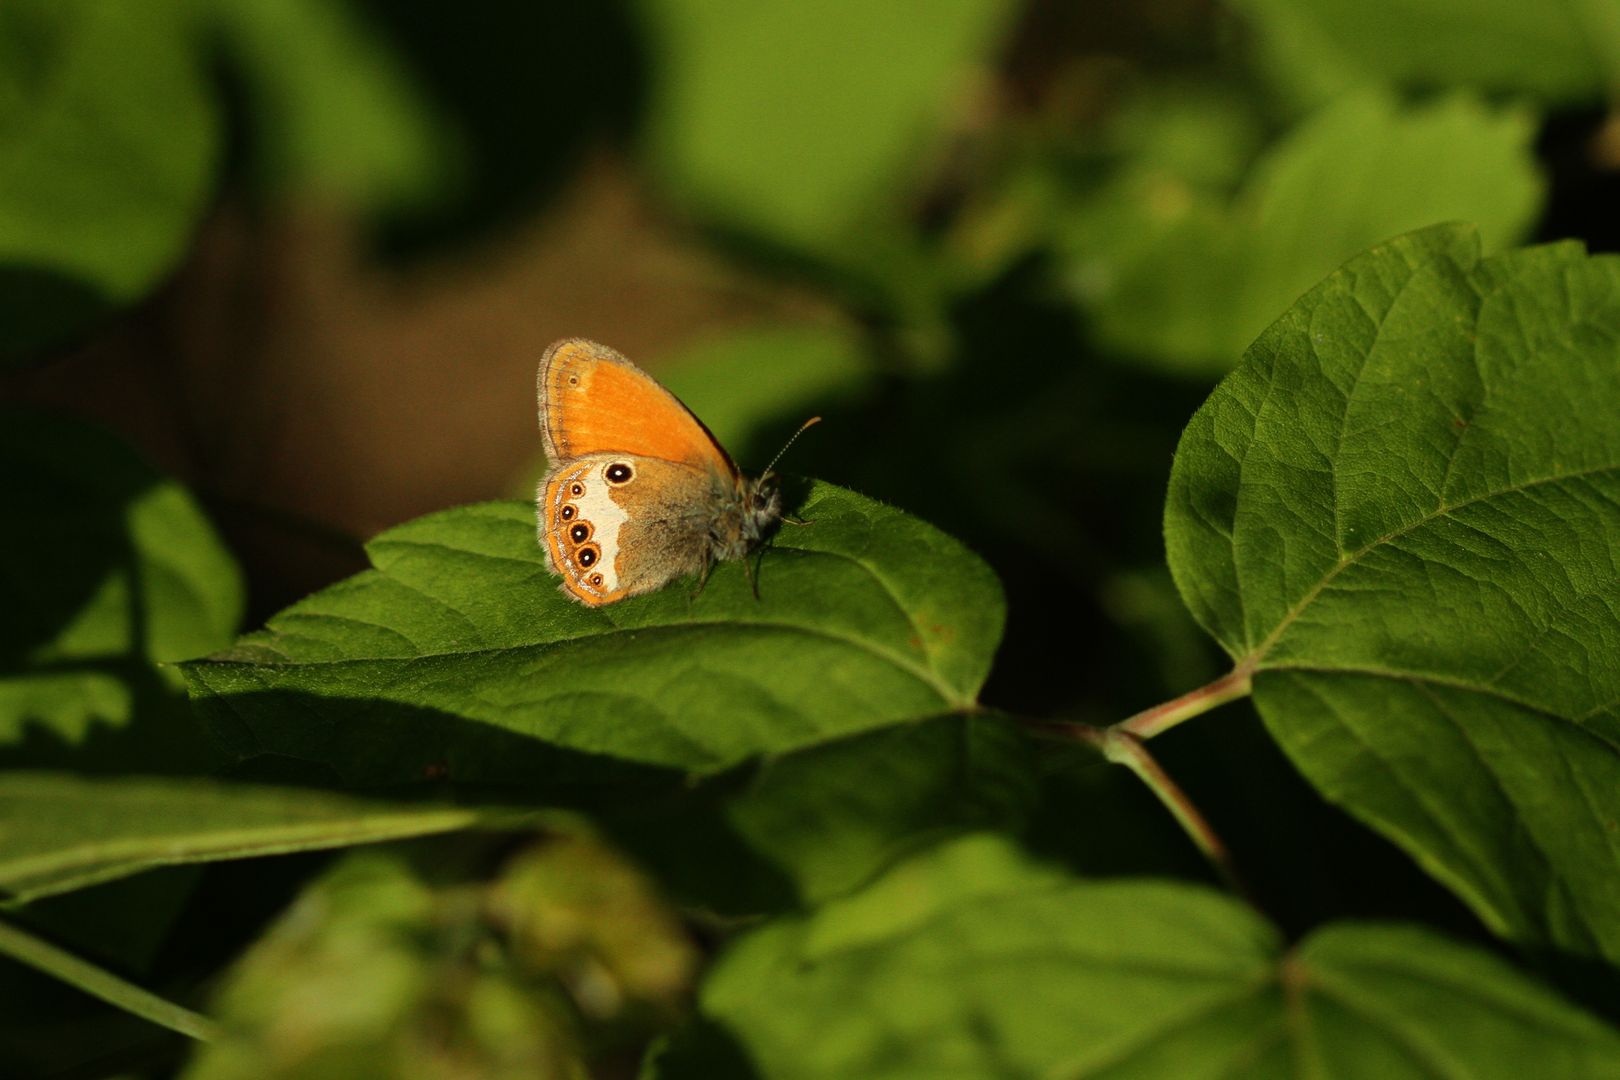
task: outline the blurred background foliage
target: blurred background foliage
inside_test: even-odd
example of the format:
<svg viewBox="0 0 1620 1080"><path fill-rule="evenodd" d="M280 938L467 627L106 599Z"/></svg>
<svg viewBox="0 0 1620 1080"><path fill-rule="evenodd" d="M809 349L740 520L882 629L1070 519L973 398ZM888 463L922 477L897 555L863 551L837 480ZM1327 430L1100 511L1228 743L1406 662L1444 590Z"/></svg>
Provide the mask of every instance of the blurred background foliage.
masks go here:
<svg viewBox="0 0 1620 1080"><path fill-rule="evenodd" d="M893 502L973 544L1004 580L1012 615L986 703L1028 715L1105 722L1207 680L1220 662L1186 615L1164 569L1159 523L1173 444L1188 416L1256 334L1306 287L1357 250L1408 229L1451 218L1478 222L1488 247L1574 235L1597 251L1620 248L1620 4L1356 0L938 0L569 4L474 0L13 0L0 8L0 458L12 515L52 525L0 531L0 700L0 758L7 766L202 774L210 769L164 662L212 649L281 606L364 565L360 540L443 505L530 492L541 468L531 385L541 349L564 334L608 342L667 380L748 468L758 469L806 415L825 415L785 465ZM583 1039L581 998L543 962L492 973L476 964L500 896L542 888L543 869L485 860L478 888L426 881L405 856L365 855L320 879L330 926L279 926L231 978L226 1008L250 1019L274 1006L254 982L276 965L305 965L338 1002L352 999L342 950L366 934L392 942L366 963L393 966L398 1008L461 1017L476 996L489 1023L524 1027L529 1065ZM1254 887L1289 931L1335 914L1423 916L1468 933L1470 918L1390 850L1309 793L1240 705L1216 725L1192 725L1163 740L1164 761L1257 872ZM322 864L303 856L264 866L162 871L28 907L28 921L150 985L191 987L213 976ZM1129 777L1067 769L1028 811L1030 845L1091 872L1200 873L1181 839ZM104 1075L106 1063L173 1059L175 1041L74 991L9 965L0 969L0 1056L28 1075ZM422 982L422 949L462 973L454 1001ZM658 1004L679 990L671 970L625 996ZM471 1039L439 1075L461 1075L487 1044ZM209 1057L195 1075L246 1075L224 1057ZM544 1032L510 1019L544 1014L557 1022Z"/></svg>

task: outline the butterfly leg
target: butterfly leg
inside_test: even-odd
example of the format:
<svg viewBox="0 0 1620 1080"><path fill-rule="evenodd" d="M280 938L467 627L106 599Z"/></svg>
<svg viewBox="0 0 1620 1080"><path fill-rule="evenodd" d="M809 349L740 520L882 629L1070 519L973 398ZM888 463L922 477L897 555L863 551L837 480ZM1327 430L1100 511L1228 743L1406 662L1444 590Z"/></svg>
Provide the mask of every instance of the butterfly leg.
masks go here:
<svg viewBox="0 0 1620 1080"><path fill-rule="evenodd" d="M689 597L689 602L695 602L705 589L713 564L710 558L705 553L701 566L696 587Z"/></svg>
<svg viewBox="0 0 1620 1080"><path fill-rule="evenodd" d="M790 515L783 514L780 519L782 522L798 526L807 526L814 523L813 519L803 519Z"/></svg>
<svg viewBox="0 0 1620 1080"><path fill-rule="evenodd" d="M744 555L742 561L745 573L756 601L761 599L758 579L759 575L759 565L763 558L764 550L763 546L758 549L758 553L753 555L751 560L750 555Z"/></svg>

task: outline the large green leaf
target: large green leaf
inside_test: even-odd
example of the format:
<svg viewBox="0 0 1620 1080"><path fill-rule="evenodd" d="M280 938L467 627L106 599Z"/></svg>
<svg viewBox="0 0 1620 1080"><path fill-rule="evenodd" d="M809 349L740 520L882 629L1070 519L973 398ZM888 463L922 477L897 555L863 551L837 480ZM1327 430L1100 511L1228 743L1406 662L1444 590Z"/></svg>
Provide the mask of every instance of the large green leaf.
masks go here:
<svg viewBox="0 0 1620 1080"><path fill-rule="evenodd" d="M9 763L177 772L195 764L199 750L174 673L155 666L220 649L232 639L245 600L237 568L198 507L181 487L136 458L128 447L98 429L76 422L13 410L0 415L0 470L6 489L8 527L0 532L0 758Z"/></svg>
<svg viewBox="0 0 1620 1080"><path fill-rule="evenodd" d="M1500 933L1580 954L1620 959L1620 425L1620 258L1587 258L1577 244L1553 245L1482 260L1472 233L1443 227L1403 237L1353 260L1309 293L1263 335L1190 423L1176 459L1166 511L1167 551L1178 585L1197 619L1253 677L1256 702L1275 737L1314 785L1410 851Z"/></svg>
<svg viewBox="0 0 1620 1080"><path fill-rule="evenodd" d="M1349 86L1375 78L1424 87L1471 86L1492 91L1535 96L1553 103L1596 102L1620 84L1620 3L1615 0L1562 0L1531 6L1508 0L1266 0L1238 0L1258 33L1262 56L1286 86L1304 100L1326 100Z"/></svg>
<svg viewBox="0 0 1620 1080"><path fill-rule="evenodd" d="M878 209L891 209L916 152L948 113L951 97L993 45L1007 5L1002 0L866 3L861 0L831 0L813 5L759 4L736 0L695 5L664 0L644 0L643 9L656 54L648 127L653 164L672 190L704 215L726 226L843 263L858 255L863 238L854 231Z"/></svg>
<svg viewBox="0 0 1620 1080"><path fill-rule="evenodd" d="M0 357L21 355L76 331L110 306L133 301L176 261L207 201L218 147L218 119L183 0L105 0L95 3L63 3L56 0L14 0L0 9L0 241Z"/></svg>
<svg viewBox="0 0 1620 1080"><path fill-rule="evenodd" d="M1464 95L1409 108L1386 94L1370 92L1347 97L1307 120L1259 160L1232 203L1190 186L1151 160L1130 167L1110 186L1069 211L1064 234L1069 280L1096 317L1098 334L1110 347L1166 366L1224 372L1244 347L1306 289L1352 254L1392 235L1442 221L1472 220L1492 246L1518 241L1538 212L1542 187L1533 158L1531 117L1522 111L1495 111Z"/></svg>
<svg viewBox="0 0 1620 1080"><path fill-rule="evenodd" d="M762 555L756 600L738 563L722 565L695 599L690 581L600 609L585 608L562 596L537 543L531 503L491 503L431 515L385 533L368 545L374 568L293 606L229 651L185 667L195 701L214 730L243 756L267 753L324 763L352 783L398 782L445 775L453 781L518 783L550 796L564 784L621 776L625 765L681 770L715 770L757 754L808 746L838 735L972 707L1000 631L1003 608L994 575L956 541L895 510L829 485L815 485L795 509L812 523L784 526Z"/></svg>
<svg viewBox="0 0 1620 1080"><path fill-rule="evenodd" d="M358 844L465 828L490 817L477 811L449 806L378 803L316 791L196 780L136 777L92 778L49 772L0 773L0 894L11 900L28 901L164 865L231 859Z"/></svg>
<svg viewBox="0 0 1620 1080"><path fill-rule="evenodd" d="M764 1080L797 1078L1050 1077L1272 1077L1483 1078L1620 1076L1620 1036L1495 957L1413 926L1334 924L1286 950L1274 929L1238 902L1201 887L1139 880L1093 883L1028 863L1001 840L968 837L902 864L860 893L752 932L721 957L700 991L703 1025L665 1054L652 1071L664 1080L753 1073Z"/></svg>

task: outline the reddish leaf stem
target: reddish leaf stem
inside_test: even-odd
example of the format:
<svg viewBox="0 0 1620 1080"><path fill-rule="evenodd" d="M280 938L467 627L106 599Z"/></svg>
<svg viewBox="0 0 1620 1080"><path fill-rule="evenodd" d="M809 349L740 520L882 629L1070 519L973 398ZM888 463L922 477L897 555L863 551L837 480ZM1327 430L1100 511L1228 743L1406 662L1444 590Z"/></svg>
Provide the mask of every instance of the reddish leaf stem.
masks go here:
<svg viewBox="0 0 1620 1080"><path fill-rule="evenodd" d="M1239 665L1226 675L1204 686L1169 701L1142 711L1113 725L1110 730L1126 732L1142 740L1150 739L1186 720L1210 710L1222 704L1248 695L1251 691L1253 667L1251 663L1246 662Z"/></svg>
<svg viewBox="0 0 1620 1080"><path fill-rule="evenodd" d="M1025 721L1026 727L1059 737L1079 740L1095 746L1108 761L1128 767L1157 797L1232 890L1253 903L1252 896L1237 873L1227 847L1194 804L1146 748L1145 741L1186 720L1251 693L1253 662L1245 661L1224 676L1196 690L1136 714L1105 729L1082 723L1046 721Z"/></svg>
<svg viewBox="0 0 1620 1080"><path fill-rule="evenodd" d="M1044 721L1025 721L1025 726L1053 736L1085 742L1097 748L1108 761L1126 766L1147 786L1167 809L1233 892L1254 903L1252 895L1238 874L1227 847L1190 799L1149 752L1141 737L1117 725L1105 729L1082 723Z"/></svg>
<svg viewBox="0 0 1620 1080"><path fill-rule="evenodd" d="M1104 754L1110 761L1126 766L1142 780L1169 811L1231 889L1252 903L1252 896L1237 872L1226 845L1186 794L1150 753L1139 736L1123 729L1110 729L1105 732L1101 745Z"/></svg>

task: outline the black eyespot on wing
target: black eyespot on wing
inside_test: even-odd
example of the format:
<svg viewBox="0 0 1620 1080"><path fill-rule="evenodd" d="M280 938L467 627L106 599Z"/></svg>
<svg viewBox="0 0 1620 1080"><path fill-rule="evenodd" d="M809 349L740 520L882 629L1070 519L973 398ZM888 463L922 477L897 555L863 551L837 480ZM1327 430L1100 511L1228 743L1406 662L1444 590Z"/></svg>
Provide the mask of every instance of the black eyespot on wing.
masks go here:
<svg viewBox="0 0 1620 1080"><path fill-rule="evenodd" d="M564 504L561 508L559 517L565 522L572 520L577 513L577 508L571 504Z"/></svg>
<svg viewBox="0 0 1620 1080"><path fill-rule="evenodd" d="M602 586L604 582L604 578L602 574L599 573L591 575L589 582L590 584L598 587Z"/></svg>
<svg viewBox="0 0 1620 1080"><path fill-rule="evenodd" d="M592 529L590 523L582 521L573 525L569 531L569 537L576 544L582 543L590 537Z"/></svg>
<svg viewBox="0 0 1620 1080"><path fill-rule="evenodd" d="M578 497L583 495L584 491L583 485L575 481L570 488L570 492L573 496Z"/></svg>
<svg viewBox="0 0 1620 1080"><path fill-rule="evenodd" d="M599 550L592 544L581 547L576 553L575 557L581 567L588 568L596 563L599 558Z"/></svg>
<svg viewBox="0 0 1620 1080"><path fill-rule="evenodd" d="M579 381L579 377L576 375L570 375L568 378L569 385L574 386L578 385Z"/></svg>
<svg viewBox="0 0 1620 1080"><path fill-rule="evenodd" d="M619 462L609 465L605 471L605 477L611 484L622 484L627 483L633 478L633 469L627 464Z"/></svg>

